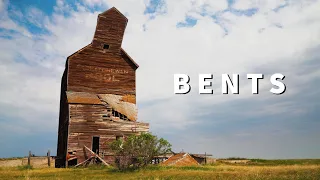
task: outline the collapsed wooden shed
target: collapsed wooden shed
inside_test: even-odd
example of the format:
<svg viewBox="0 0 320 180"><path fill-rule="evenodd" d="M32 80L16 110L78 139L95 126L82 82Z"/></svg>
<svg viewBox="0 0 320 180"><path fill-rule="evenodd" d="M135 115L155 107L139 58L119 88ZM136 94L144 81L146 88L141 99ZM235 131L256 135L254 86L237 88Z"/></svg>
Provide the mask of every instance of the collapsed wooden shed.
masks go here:
<svg viewBox="0 0 320 180"><path fill-rule="evenodd" d="M138 133L149 131L149 123L137 122L136 96L135 79L135 72L138 66L134 61L121 47L123 37L128 19L114 7L99 15L93 40L90 44L71 55L67 58L65 70L62 77L61 86L60 108L59 121L56 167L64 167L68 165L74 165L86 159L86 153L83 146L90 148L107 162L112 163L114 158L108 147L107 143L119 138Z"/></svg>
<svg viewBox="0 0 320 180"><path fill-rule="evenodd" d="M161 163L161 165L166 166L196 166L200 164L189 154L187 153L179 153L174 155L173 155L166 160Z"/></svg>

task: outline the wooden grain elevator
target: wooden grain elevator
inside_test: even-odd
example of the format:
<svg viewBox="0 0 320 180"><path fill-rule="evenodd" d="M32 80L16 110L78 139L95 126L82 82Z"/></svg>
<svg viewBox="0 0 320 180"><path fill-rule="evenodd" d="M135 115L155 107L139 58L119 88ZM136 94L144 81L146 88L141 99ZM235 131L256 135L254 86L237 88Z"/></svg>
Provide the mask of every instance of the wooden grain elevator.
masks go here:
<svg viewBox="0 0 320 180"><path fill-rule="evenodd" d="M107 143L119 138L134 134L149 131L149 123L137 122L136 93L136 72L138 65L122 48L121 46L128 19L114 7L98 15L97 25L93 39L91 43L68 57L62 78L61 85L60 107L59 120L57 154L55 165L57 167L64 167L76 164L86 159L86 153L83 147L88 147L109 163L113 163L114 158L108 147Z"/></svg>

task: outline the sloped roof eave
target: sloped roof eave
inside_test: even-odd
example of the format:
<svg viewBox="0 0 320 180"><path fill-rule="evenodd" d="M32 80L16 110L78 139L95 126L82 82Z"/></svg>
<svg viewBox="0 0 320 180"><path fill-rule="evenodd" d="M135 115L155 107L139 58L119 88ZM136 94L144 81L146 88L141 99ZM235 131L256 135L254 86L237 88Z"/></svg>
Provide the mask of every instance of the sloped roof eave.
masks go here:
<svg viewBox="0 0 320 180"><path fill-rule="evenodd" d="M126 55L131 62L135 65L136 69L140 67L139 66L128 54L129 53L125 53L127 52L121 47L121 51Z"/></svg>
<svg viewBox="0 0 320 180"><path fill-rule="evenodd" d="M140 67L139 66L128 54L121 46L120 50L124 53L124 55L128 57L128 58L133 64L136 68L136 69ZM84 50L92 45L92 43L89 44L75 52L66 58L68 59Z"/></svg>
<svg viewBox="0 0 320 180"><path fill-rule="evenodd" d="M113 7L99 14L100 15L106 14L108 12L112 10L114 10L124 17L128 22L128 18L121 13L117 8Z"/></svg>
<svg viewBox="0 0 320 180"><path fill-rule="evenodd" d="M68 59L77 54L84 50L90 46L91 46L92 43L91 43L87 45L75 52L67 57L67 59Z"/></svg>

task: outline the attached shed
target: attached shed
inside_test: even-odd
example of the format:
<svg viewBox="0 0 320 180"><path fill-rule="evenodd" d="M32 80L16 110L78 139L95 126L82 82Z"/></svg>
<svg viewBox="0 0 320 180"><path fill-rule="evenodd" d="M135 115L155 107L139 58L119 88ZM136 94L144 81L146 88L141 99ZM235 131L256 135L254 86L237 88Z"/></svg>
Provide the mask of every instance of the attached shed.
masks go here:
<svg viewBox="0 0 320 180"><path fill-rule="evenodd" d="M193 157L199 164L207 164L208 159L210 163L212 162L212 158L208 158L212 156L212 154L190 154L192 158Z"/></svg>
<svg viewBox="0 0 320 180"><path fill-rule="evenodd" d="M62 77L61 86L60 108L57 152L56 167L63 167L76 164L85 160L86 156L84 146L88 147L109 163L113 163L114 158L108 147L107 143L112 141L118 138L149 131L149 123L137 122L136 93L136 78L135 73L138 67L137 63L121 48L122 40L128 19L114 7L98 15L98 20L94 37L91 43L73 54L67 58L65 70ZM72 163L69 161L72 156Z"/></svg>

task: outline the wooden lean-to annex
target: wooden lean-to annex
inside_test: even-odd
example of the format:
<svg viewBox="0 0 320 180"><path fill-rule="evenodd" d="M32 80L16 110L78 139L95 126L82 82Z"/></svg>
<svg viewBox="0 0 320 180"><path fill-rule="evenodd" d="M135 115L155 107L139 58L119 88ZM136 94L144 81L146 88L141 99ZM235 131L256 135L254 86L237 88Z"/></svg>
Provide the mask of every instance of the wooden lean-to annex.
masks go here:
<svg viewBox="0 0 320 180"><path fill-rule="evenodd" d="M65 70L62 77L61 86L60 108L59 121L56 167L64 167L77 164L86 160L86 152L84 147L88 147L107 163L113 163L114 158L108 147L108 142L133 134L149 131L149 123L137 122L136 93L136 79L135 72L139 66L134 61L121 47L124 34L128 19L114 7L100 14L99 14L95 33L91 43L68 57L66 63Z"/></svg>

